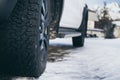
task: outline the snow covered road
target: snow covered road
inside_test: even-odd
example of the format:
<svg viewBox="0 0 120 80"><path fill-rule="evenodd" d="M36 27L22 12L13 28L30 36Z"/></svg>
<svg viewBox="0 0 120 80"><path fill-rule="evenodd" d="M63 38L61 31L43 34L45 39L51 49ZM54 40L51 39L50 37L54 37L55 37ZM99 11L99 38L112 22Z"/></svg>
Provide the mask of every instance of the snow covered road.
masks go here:
<svg viewBox="0 0 120 80"><path fill-rule="evenodd" d="M68 38L69 39L58 39L50 41L51 45L57 46L68 47L68 50L63 50L64 52L68 52L71 54L66 55L63 60L64 61L52 62L48 62L46 71L45 72L41 77L39 80L120 80L120 39L113 39L109 40L93 38L94 39L86 39L85 46L86 47L80 48L71 48L72 44L72 40Z"/></svg>

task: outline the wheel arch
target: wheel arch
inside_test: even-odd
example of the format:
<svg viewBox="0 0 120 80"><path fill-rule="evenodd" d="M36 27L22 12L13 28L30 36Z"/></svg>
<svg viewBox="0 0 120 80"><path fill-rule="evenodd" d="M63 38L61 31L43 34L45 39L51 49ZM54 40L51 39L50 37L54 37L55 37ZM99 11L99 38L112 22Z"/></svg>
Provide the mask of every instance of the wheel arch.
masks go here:
<svg viewBox="0 0 120 80"><path fill-rule="evenodd" d="M62 13L63 4L63 0L51 0L50 2L51 6L50 4L51 10L52 18L56 19L55 20L60 18L60 17Z"/></svg>
<svg viewBox="0 0 120 80"><path fill-rule="evenodd" d="M53 23L53 28L56 29L54 30L58 32L59 24L62 13L63 5L63 0L51 0L50 3L51 1L50 5L51 3L51 20L52 22L50 23Z"/></svg>
<svg viewBox="0 0 120 80"><path fill-rule="evenodd" d="M50 24L52 24L50 25L50 38L51 36L54 35L54 38L56 38L57 35L59 30L59 23L60 23L60 19L62 14L62 9L63 9L63 0L52 0L50 1ZM53 39L52 37L51 39ZM54 33L54 34L53 33Z"/></svg>

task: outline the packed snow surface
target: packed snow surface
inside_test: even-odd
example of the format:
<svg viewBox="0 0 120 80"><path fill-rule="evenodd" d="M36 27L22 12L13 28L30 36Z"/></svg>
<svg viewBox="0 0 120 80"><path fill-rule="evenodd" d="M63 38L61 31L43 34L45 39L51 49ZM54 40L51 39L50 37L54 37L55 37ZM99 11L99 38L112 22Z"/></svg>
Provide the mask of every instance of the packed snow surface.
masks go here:
<svg viewBox="0 0 120 80"><path fill-rule="evenodd" d="M48 62L46 71L45 72L41 77L39 80L120 80L120 39L106 39L98 38L86 39L85 46L81 48L71 48L72 44L72 40L70 38L66 39L57 39L50 41L50 44L56 46L60 46L64 47L68 46L68 50L62 50L70 53L64 57L63 61L53 62Z"/></svg>

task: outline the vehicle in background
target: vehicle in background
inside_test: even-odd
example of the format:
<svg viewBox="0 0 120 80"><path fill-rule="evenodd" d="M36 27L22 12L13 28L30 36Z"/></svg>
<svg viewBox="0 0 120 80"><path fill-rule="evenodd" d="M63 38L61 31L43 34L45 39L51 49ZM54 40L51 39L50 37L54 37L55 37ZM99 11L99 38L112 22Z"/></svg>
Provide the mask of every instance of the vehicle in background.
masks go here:
<svg viewBox="0 0 120 80"><path fill-rule="evenodd" d="M5 75L0 77L2 79L11 80L11 78L18 77L27 77L29 80L34 78L38 78L44 71L46 66L48 49L49 42L49 38L54 38L61 37L59 38L68 37L72 37L73 41L73 46L76 47L80 47L84 45L84 40L86 33L87 28L88 12L87 6L84 1L85 0L75 0L77 1L69 0L13 0L11 1L7 0L5 1L1 1L0 4L0 55L0 75Z"/></svg>

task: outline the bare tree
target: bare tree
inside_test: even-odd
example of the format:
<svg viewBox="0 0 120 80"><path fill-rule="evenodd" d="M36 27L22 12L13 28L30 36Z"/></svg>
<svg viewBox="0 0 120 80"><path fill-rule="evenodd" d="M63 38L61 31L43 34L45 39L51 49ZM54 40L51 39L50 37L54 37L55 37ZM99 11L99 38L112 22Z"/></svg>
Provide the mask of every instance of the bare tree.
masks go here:
<svg viewBox="0 0 120 80"><path fill-rule="evenodd" d="M105 36L105 38L114 38L114 35L113 34L115 25L113 24L112 23L113 20L112 19L110 15L109 14L109 10L106 6L106 3L105 3L103 8L101 9L100 10L99 14L98 15L99 23L99 27L104 30Z"/></svg>

